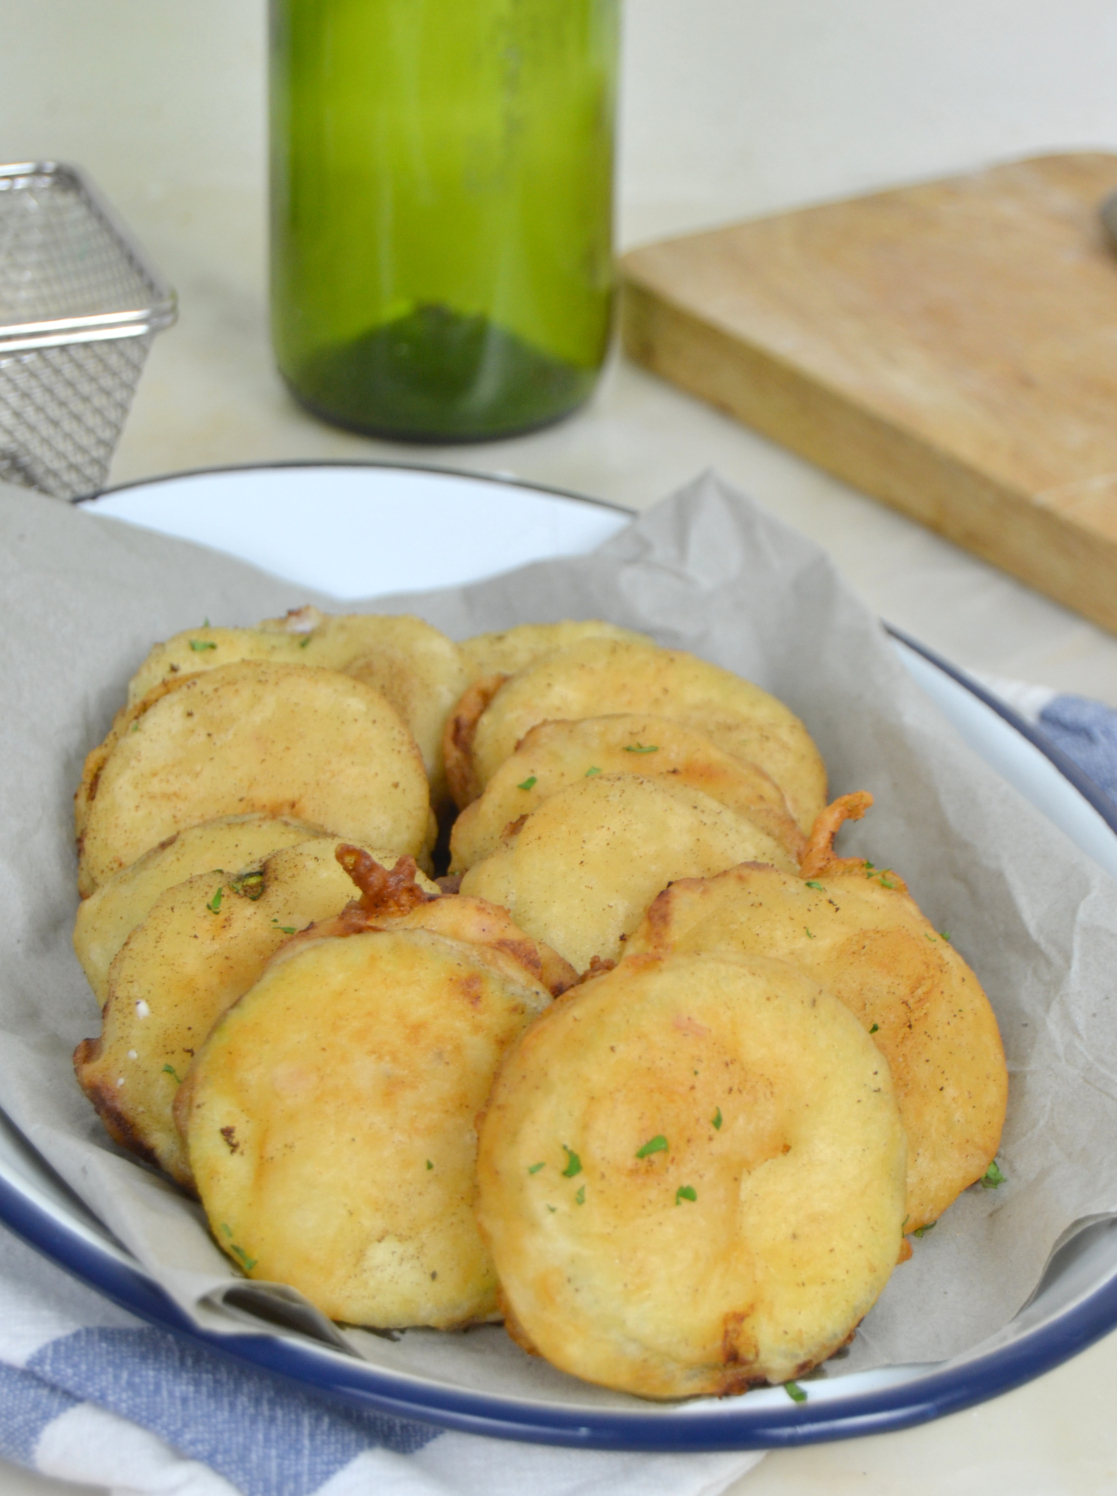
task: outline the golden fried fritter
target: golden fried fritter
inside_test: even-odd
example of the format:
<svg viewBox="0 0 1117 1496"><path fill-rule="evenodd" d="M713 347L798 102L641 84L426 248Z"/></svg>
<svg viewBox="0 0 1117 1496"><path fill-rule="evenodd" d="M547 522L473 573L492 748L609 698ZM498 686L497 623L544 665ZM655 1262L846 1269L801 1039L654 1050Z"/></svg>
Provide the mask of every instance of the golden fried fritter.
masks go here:
<svg viewBox="0 0 1117 1496"><path fill-rule="evenodd" d="M800 720L778 700L750 682L690 654L617 639L590 638L536 660L502 684L472 726L455 712L447 731L470 758L476 782L483 789L530 728L544 721L580 719L610 713L644 712L672 718L700 732L727 753L758 765L780 786L799 825L807 832L825 804L826 778L821 756Z"/></svg>
<svg viewBox="0 0 1117 1496"><path fill-rule="evenodd" d="M742 1392L756 1381L783 1382L808 1370L842 1345L879 1295L897 1259L904 1208L905 1139L885 1062L846 1008L804 974L780 961L645 955L575 989L543 1015L508 1051L482 1121L478 1162L478 1220L496 1266L508 1328L516 1339L568 1373L653 1399Z"/></svg>
<svg viewBox="0 0 1117 1496"><path fill-rule="evenodd" d="M258 979L269 959L288 937L312 922L336 916L353 896L353 884L336 860L337 838L320 837L274 853L259 866L232 877L200 874L162 893L112 961L101 1037L84 1041L74 1055L78 1079L116 1141L162 1167L188 1187L190 1179L171 1109L177 1087L215 1019ZM379 852L376 860L392 862L390 854Z"/></svg>
<svg viewBox="0 0 1117 1496"><path fill-rule="evenodd" d="M908 1136L907 1232L934 1222L965 1187L980 1179L997 1152L1007 1103L1007 1071L995 1015L974 973L946 939L924 917L898 875L860 859L838 859L829 854L829 842L845 814L861 814L869 795L843 797L827 814L799 879L768 867L741 865L707 880L678 882L661 894L626 947L632 955L674 953L763 954L790 961L824 984L852 1011L887 1058Z"/></svg>
<svg viewBox="0 0 1117 1496"><path fill-rule="evenodd" d="M216 872L219 877L256 865L270 853L322 833L322 828L288 818L252 814L224 817L182 830L106 881L79 906L73 937L75 952L101 1005L107 998L109 965L133 929L141 922L161 893L202 872Z"/></svg>
<svg viewBox="0 0 1117 1496"><path fill-rule="evenodd" d="M488 961L518 981L525 971L556 997L579 981L578 972L551 947L532 938L513 922L507 910L480 898L442 893L416 870L413 859L401 859L393 869L379 863L363 850L342 843L337 849L336 857L360 892L360 899L349 904L336 919L316 924L301 934L291 945L334 936L349 936L374 929L420 929L469 944L476 958Z"/></svg>
<svg viewBox="0 0 1117 1496"><path fill-rule="evenodd" d="M458 646L428 622L410 615L349 614L329 615L309 606L251 628L215 628L208 625L184 632L154 647L129 684L129 704L137 702L161 681L204 671L242 660L262 660L338 670L374 686L385 695L413 734L423 756L436 804L447 797L441 745L445 719L469 682Z"/></svg>
<svg viewBox="0 0 1117 1496"><path fill-rule="evenodd" d="M549 796L565 786L604 773L637 773L645 777L668 776L672 782L696 788L764 829L796 862L807 842L792 816L782 791L763 769L723 752L697 732L672 719L644 714L620 714L572 721L544 722L530 730L512 755L497 768L481 798L468 805L455 822L451 838L451 872L465 871L495 849L507 824L535 810Z"/></svg>
<svg viewBox="0 0 1117 1496"><path fill-rule="evenodd" d="M601 774L572 784L550 796L535 812L509 830L493 852L463 875L460 891L505 907L522 930L553 947L580 972L594 960L615 960L622 953L624 937L638 925L649 903L672 879L707 875L744 860L768 860L791 874L797 869L782 847L757 826L701 792L663 776L655 779L625 774Z"/></svg>
<svg viewBox="0 0 1117 1496"><path fill-rule="evenodd" d="M497 673L476 678L469 686L453 709L444 727L442 750L448 788L454 804L460 810L467 807L480 796L484 788L476 771L473 754L473 741L478 720L509 676Z"/></svg>
<svg viewBox="0 0 1117 1496"><path fill-rule="evenodd" d="M222 815L252 812L296 817L365 844L417 856L425 853L433 828L423 761L410 733L380 691L336 671L276 663L240 662L160 686L119 716L104 744L89 755L75 804L80 853L79 890L86 896L105 879L183 827Z"/></svg>
<svg viewBox="0 0 1117 1496"><path fill-rule="evenodd" d="M262 626L301 630L317 616L312 632L300 632L299 645L302 663L340 670L379 689L398 712L419 745L430 782L432 803L439 804L448 798L442 754L442 738L447 718L469 681L459 646L428 622L412 615L322 615L307 607L281 620L268 621Z"/></svg>
<svg viewBox="0 0 1117 1496"><path fill-rule="evenodd" d="M469 944L478 958L491 961L518 981L525 970L555 997L577 983L578 975L572 966L547 944L534 940L513 922L507 910L483 899L460 895L432 896L430 883L415 872L414 866L407 858L389 870L360 849L342 844L335 855L361 893L358 903L349 906L334 925L317 926L303 938L317 938L330 934L355 934L367 929L421 929Z"/></svg>
<svg viewBox="0 0 1117 1496"><path fill-rule="evenodd" d="M566 620L550 624L520 624L506 630L472 636L459 646L470 681L493 674L514 674L543 655L566 648L587 638L610 638L645 644L653 642L644 634L599 620Z"/></svg>
<svg viewBox="0 0 1117 1496"><path fill-rule="evenodd" d="M395 924L386 929L292 944L216 1027L197 1057L177 1108L197 1186L217 1241L250 1276L290 1283L335 1320L383 1328L423 1325L448 1328L495 1316L496 1279L474 1219L476 1121L503 1050L551 999L527 968L500 971L468 942ZM452 897L423 907L435 911Z"/></svg>

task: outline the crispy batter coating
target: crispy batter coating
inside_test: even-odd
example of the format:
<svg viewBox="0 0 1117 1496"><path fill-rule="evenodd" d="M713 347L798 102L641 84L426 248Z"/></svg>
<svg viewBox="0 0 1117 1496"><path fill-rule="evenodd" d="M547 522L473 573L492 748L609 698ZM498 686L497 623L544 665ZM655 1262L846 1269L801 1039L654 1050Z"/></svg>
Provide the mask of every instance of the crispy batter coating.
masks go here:
<svg viewBox="0 0 1117 1496"><path fill-rule="evenodd" d="M101 1036L79 1044L74 1060L78 1079L116 1141L161 1167L189 1188L190 1177L170 1111L178 1085L216 1018L259 978L268 960L296 930L339 913L353 893L353 885L336 859L337 838L319 837L271 854L261 865L228 878L204 872L162 893L112 961ZM378 852L378 861L391 861L390 853Z"/></svg>
<svg viewBox="0 0 1117 1496"><path fill-rule="evenodd" d="M250 1276L290 1283L335 1320L384 1328L426 1325L447 1329L496 1315L496 1276L474 1220L476 1116L486 1100L499 1059L509 1043L551 999L522 967L517 977L498 970L464 941L393 923L392 928L291 946L217 1026L196 1060L176 1110L187 1137L191 1167L215 1238Z"/></svg>
<svg viewBox="0 0 1117 1496"><path fill-rule="evenodd" d="M79 906L73 937L74 949L100 1004L108 997L108 967L133 929L141 923L161 893L202 872L233 873L257 864L270 853L322 833L322 828L288 818L254 814L223 817L182 830L109 879Z"/></svg>
<svg viewBox="0 0 1117 1496"><path fill-rule="evenodd" d="M453 709L445 724L443 738L443 757L448 787L454 803L459 809L466 807L482 793L482 787L476 772L473 759L473 741L478 720L508 676L497 673L477 678L469 686Z"/></svg>
<svg viewBox="0 0 1117 1496"><path fill-rule="evenodd" d="M769 860L790 873L796 868L781 846L757 826L701 792L663 776L655 779L629 774L603 774L576 782L550 796L522 825L516 822L492 853L464 874L460 892L506 907L518 927L554 948L580 972L588 968L593 957L614 961L622 953L624 937L638 925L649 903L672 879L707 875L743 860Z"/></svg>
<svg viewBox="0 0 1117 1496"><path fill-rule="evenodd" d="M506 630L473 636L459 646L470 681L494 674L513 674L544 655L590 638L612 638L640 644L649 644L653 642L644 634L599 620L566 620L550 624L520 624Z"/></svg>
<svg viewBox="0 0 1117 1496"><path fill-rule="evenodd" d="M505 681L478 719L469 748L477 783L484 788L531 727L548 720L569 720L622 712L644 712L669 717L697 730L725 752L761 766L781 788L800 827L807 832L826 803L826 774L820 755L801 721L781 702L752 683L692 655L617 639L590 638L541 658Z"/></svg>
<svg viewBox="0 0 1117 1496"><path fill-rule="evenodd" d="M356 935L368 930L419 929L469 944L478 960L487 960L520 982L526 973L533 982L541 982L552 996L558 996L580 980L577 971L551 947L529 936L513 922L507 910L480 898L461 896L457 888L445 889L440 884L459 880L441 880L434 885L418 871L413 858L400 858L393 868L382 865L364 850L344 843L337 847L336 858L361 893L359 899L348 904L336 917L309 926L284 946L285 953L320 939Z"/></svg>
<svg viewBox="0 0 1117 1496"><path fill-rule="evenodd" d="M253 660L295 664L302 664L298 639L278 632L267 632L251 627L215 627L207 624L199 628L185 631L153 646L149 653L129 682L126 704L135 705L157 686L232 663Z"/></svg>
<svg viewBox="0 0 1117 1496"><path fill-rule="evenodd" d="M90 754L75 804L80 853L78 886L83 895L178 830L216 816L251 812L292 816L369 845L413 855L426 853L432 828L426 777L418 748L393 707L374 688L338 672L288 664L240 662L158 687L119 717L104 745Z"/></svg>
<svg viewBox="0 0 1117 1496"><path fill-rule="evenodd" d="M340 670L379 689L400 714L418 744L428 774L432 802L438 806L449 798L441 745L446 721L469 680L457 645L429 623L410 615L327 615L308 637L302 664L322 664Z"/></svg>
<svg viewBox="0 0 1117 1496"><path fill-rule="evenodd" d="M128 702L133 705L161 681L213 669L236 661L261 660L339 670L379 689L400 714L420 748L431 784L432 798L437 804L447 796L441 746L445 721L469 681L458 645L430 624L416 616L367 614L329 615L309 606L251 628L215 628L208 625L182 633L154 647L129 684Z"/></svg>
<svg viewBox="0 0 1117 1496"><path fill-rule="evenodd" d="M637 773L647 777L664 776L699 790L760 826L797 861L807 842L793 818L782 791L763 769L723 752L696 731L674 720L646 714L618 714L575 721L543 722L529 731L511 756L499 766L481 797L465 808L454 825L451 837L451 872L465 871L495 849L506 826L523 815L532 813L549 796L565 786L602 773Z"/></svg>
<svg viewBox="0 0 1117 1496"><path fill-rule="evenodd" d="M904 1206L905 1140L885 1062L846 1008L799 970L766 959L642 956L576 989L539 1019L507 1053L482 1122L478 1163L478 1219L497 1269L509 1332L560 1368L596 1383L653 1398L739 1393L757 1381L782 1382L803 1373L840 1347L878 1297L897 1259Z"/></svg>
<svg viewBox="0 0 1117 1496"><path fill-rule="evenodd" d="M997 1152L1007 1104L1007 1070L995 1015L974 973L945 937L926 920L898 875L856 858L839 860L826 852L844 813L862 814L870 795L845 797L826 815L803 878L790 877L770 867L740 865L705 881L680 881L660 895L626 948L633 955L673 952L762 953L792 962L828 987L856 1016L888 1061L909 1140L906 1231L935 1222L962 1190L982 1176Z"/></svg>
<svg viewBox="0 0 1117 1496"><path fill-rule="evenodd" d="M360 900L350 903L335 919L311 926L283 948L288 951L316 939L358 934L371 929L420 929L470 944L477 959L487 960L519 982L526 972L530 980L542 983L553 997L559 995L580 980L574 968L549 946L530 937L513 922L507 910L479 898L461 896L456 889L445 892L418 873L413 859L401 858L392 869L381 865L362 849L344 844L337 847L336 858L360 891Z"/></svg>

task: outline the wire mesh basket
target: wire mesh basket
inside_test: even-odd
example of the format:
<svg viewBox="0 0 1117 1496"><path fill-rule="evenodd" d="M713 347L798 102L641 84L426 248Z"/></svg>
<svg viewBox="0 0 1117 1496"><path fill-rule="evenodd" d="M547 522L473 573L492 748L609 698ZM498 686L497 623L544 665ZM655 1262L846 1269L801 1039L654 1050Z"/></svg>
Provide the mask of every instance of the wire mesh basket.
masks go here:
<svg viewBox="0 0 1117 1496"><path fill-rule="evenodd" d="M0 166L0 478L65 500L89 495L101 489L155 332L175 321L175 296L82 172L73 166L46 162Z"/></svg>

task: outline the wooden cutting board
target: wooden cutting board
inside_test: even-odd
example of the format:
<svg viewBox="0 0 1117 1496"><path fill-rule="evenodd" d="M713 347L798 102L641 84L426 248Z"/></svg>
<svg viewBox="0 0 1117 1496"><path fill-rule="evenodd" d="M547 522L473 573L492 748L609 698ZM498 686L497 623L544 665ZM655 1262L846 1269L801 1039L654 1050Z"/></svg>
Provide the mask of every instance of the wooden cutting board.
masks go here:
<svg viewBox="0 0 1117 1496"><path fill-rule="evenodd" d="M1096 211L1101 198L1117 188L1117 154L1077 153L1028 160L949 179L764 219L637 249L623 259L623 339L630 357L912 517L1117 633L1117 255L1104 238Z"/></svg>

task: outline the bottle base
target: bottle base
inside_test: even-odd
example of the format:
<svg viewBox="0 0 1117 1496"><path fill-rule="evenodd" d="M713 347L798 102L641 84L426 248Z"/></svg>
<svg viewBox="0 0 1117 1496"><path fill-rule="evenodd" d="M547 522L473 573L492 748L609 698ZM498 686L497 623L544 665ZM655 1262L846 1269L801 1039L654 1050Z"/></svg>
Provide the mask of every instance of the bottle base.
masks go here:
<svg viewBox="0 0 1117 1496"><path fill-rule="evenodd" d="M597 371L557 359L482 316L463 315L441 305L426 305L397 320L372 329L350 342L322 349L307 357L295 372L279 368L296 401L318 418L361 434L425 445L487 442L532 432L562 420L584 402L596 384Z"/></svg>

